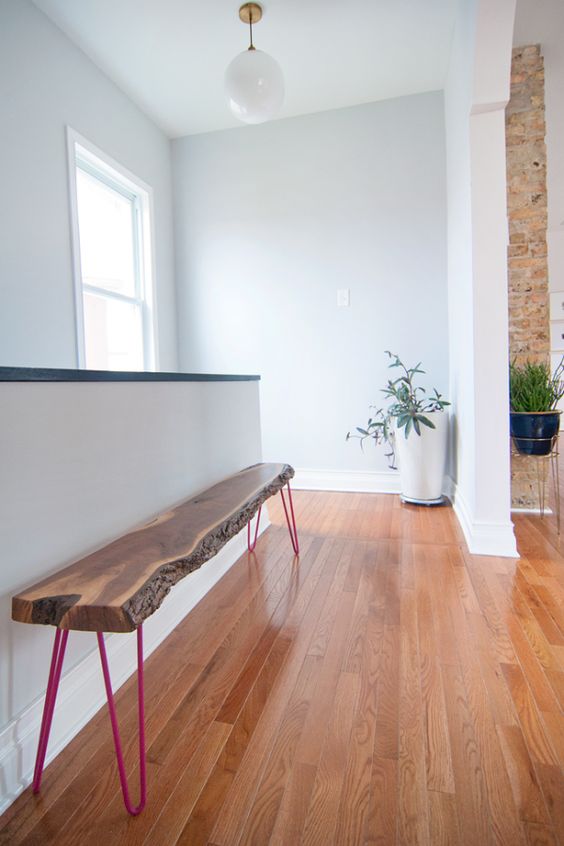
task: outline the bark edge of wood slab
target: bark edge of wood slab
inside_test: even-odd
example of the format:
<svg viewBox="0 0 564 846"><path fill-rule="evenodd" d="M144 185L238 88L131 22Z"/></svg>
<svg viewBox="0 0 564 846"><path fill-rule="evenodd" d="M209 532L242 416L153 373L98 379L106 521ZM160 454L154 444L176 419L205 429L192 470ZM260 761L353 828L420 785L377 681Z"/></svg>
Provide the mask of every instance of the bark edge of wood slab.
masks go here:
<svg viewBox="0 0 564 846"><path fill-rule="evenodd" d="M294 475L294 469L288 464L256 464L193 496L169 511L161 513L147 524L120 537L98 550L44 579L12 598L12 617L15 621L56 626L62 629L89 631L132 632L158 609L173 586L183 578L198 569L211 558L248 523L265 501L280 491Z"/></svg>

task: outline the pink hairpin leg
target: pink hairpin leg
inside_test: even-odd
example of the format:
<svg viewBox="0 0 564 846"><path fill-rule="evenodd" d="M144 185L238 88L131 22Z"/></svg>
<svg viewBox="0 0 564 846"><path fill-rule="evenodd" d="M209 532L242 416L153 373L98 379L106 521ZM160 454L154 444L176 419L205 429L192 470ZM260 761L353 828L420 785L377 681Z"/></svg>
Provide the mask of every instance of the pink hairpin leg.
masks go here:
<svg viewBox="0 0 564 846"><path fill-rule="evenodd" d="M40 789L42 776L55 705L69 633L68 629L62 632L58 627L56 630L47 687L39 739L33 779L33 791L36 795Z"/></svg>
<svg viewBox="0 0 564 846"><path fill-rule="evenodd" d="M258 511L256 519L255 530L254 535L254 539L251 543L251 521L248 522L247 527L247 531L248 551L253 552L256 546L261 515L262 505Z"/></svg>
<svg viewBox="0 0 564 846"><path fill-rule="evenodd" d="M280 494L282 499L285 514L292 545L295 554L299 556L299 544L295 518L290 484L288 481L287 485L290 510L289 514L284 495L283 489L280 490ZM290 520L290 516L291 514L291 522Z"/></svg>
<svg viewBox="0 0 564 846"><path fill-rule="evenodd" d="M140 770L140 800L138 806L133 806L130 798L115 707L103 634L101 631L97 633L98 642L111 722L120 780L125 807L131 815L138 815L144 808L146 801L146 771L145 748L144 713L143 655L143 648L142 625L137 629L138 691L139 750Z"/></svg>

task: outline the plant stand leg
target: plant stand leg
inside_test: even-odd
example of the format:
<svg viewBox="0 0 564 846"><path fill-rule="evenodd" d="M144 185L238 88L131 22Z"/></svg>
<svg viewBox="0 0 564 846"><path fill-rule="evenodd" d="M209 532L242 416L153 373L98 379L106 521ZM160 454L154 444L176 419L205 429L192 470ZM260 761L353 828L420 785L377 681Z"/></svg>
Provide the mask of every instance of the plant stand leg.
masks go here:
<svg viewBox="0 0 564 846"><path fill-rule="evenodd" d="M290 484L288 481L287 486L288 490L289 512L285 500L283 489L280 490L283 506L294 553L299 556L299 544L294 511Z"/></svg>
<svg viewBox="0 0 564 846"><path fill-rule="evenodd" d="M551 455L551 463L553 483L554 493L556 518L557 520L557 532L560 536L560 485L558 459L558 449L556 444Z"/></svg>
<svg viewBox="0 0 564 846"><path fill-rule="evenodd" d="M57 695L69 632L68 630L63 631L56 629L43 713L33 778L33 793L37 794L40 789L42 776L48 743Z"/></svg>
<svg viewBox="0 0 564 846"><path fill-rule="evenodd" d="M132 805L129 792L114 701L103 633L97 631L97 636L109 710L120 781L125 806L130 815L137 816L143 809L146 802L146 771L145 748L144 703L143 660L143 648L142 625L137 629L138 691L139 752L140 772L140 800L137 806Z"/></svg>
<svg viewBox="0 0 564 846"><path fill-rule="evenodd" d="M546 473L547 467L544 460L544 456L542 457L538 457L536 461L538 494L539 502L539 507L541 519L543 519L545 515L546 497Z"/></svg>

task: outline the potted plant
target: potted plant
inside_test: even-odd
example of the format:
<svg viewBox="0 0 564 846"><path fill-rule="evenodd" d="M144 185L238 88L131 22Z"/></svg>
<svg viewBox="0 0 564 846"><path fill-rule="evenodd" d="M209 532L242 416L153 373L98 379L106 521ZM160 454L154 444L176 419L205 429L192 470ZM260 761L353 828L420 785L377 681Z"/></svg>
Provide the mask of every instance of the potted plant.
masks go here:
<svg viewBox="0 0 564 846"><path fill-rule="evenodd" d="M406 367L396 354L385 351L391 360L390 367L400 369L401 375L389 381L382 391L390 403L384 408L377 408L369 419L366 428L356 427L356 433L347 433L347 439L358 438L362 446L366 439L373 439L376 445L384 442L389 448L387 455L390 467L395 469L397 456L399 466L402 500L411 503L429 505L443 503L442 490L446 457L448 430L448 416L444 410L449 404L435 388L432 395L428 395L423 387L414 384L415 376L425 373L420 363L413 367Z"/></svg>
<svg viewBox="0 0 564 846"><path fill-rule="evenodd" d="M539 363L528 361L521 365L512 362L510 366L510 432L518 452L528 455L548 455L552 450L553 443L559 429L561 412L555 408L564 394L564 383L562 379L564 372L564 356L552 375L546 362Z"/></svg>

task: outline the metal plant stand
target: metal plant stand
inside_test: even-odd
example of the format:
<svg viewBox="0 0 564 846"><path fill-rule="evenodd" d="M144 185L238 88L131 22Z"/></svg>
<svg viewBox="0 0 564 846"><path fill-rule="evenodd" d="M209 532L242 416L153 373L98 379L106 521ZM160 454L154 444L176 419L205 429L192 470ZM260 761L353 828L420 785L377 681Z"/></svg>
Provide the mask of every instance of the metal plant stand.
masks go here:
<svg viewBox="0 0 564 846"><path fill-rule="evenodd" d="M513 454L535 460L538 491L539 506L541 518L544 518L547 500L546 493L547 478L552 477L554 504L558 535L560 535L560 524L561 520L560 507L559 451L559 432L550 440L550 452L544 455L529 454L518 449L515 442L517 440L531 444L545 444L547 439L523 438L525 437L512 438L512 448ZM547 467L546 462L550 463L550 468Z"/></svg>

